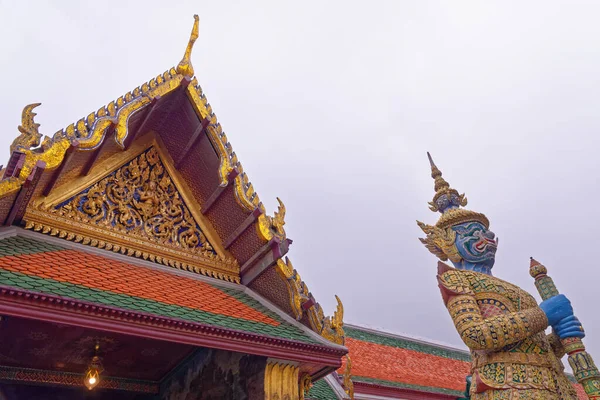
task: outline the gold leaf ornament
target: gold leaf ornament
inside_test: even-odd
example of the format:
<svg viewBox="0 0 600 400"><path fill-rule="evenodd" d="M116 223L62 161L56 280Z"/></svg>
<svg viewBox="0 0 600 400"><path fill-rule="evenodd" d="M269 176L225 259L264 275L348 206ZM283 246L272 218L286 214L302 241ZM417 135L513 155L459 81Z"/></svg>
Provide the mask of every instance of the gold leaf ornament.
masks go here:
<svg viewBox="0 0 600 400"><path fill-rule="evenodd" d="M422 223L424 222L417 221L418 226L420 227L427 236L419 239L431 253L435 255L443 261L445 261L449 259L454 262L459 262L463 259L458 252L455 245L456 237L456 233L450 228L442 228Z"/></svg>

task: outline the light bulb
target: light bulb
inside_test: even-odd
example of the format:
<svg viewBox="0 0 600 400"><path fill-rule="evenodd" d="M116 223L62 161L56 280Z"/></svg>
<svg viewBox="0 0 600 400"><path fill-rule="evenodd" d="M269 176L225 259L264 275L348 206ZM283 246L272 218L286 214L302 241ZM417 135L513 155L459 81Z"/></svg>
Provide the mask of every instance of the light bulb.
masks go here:
<svg viewBox="0 0 600 400"><path fill-rule="evenodd" d="M96 383L96 379L95 377L91 377L89 380L89 382L92 386L93 385Z"/></svg>

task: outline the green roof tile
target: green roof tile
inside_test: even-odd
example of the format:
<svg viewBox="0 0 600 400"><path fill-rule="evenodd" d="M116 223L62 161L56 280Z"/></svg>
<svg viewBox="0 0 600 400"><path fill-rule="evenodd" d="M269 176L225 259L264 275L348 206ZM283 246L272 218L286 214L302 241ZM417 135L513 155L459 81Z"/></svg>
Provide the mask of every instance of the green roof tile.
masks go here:
<svg viewBox="0 0 600 400"><path fill-rule="evenodd" d="M381 334L381 335L368 331L363 330L348 326L344 326L344 330L346 337L387 346L412 350L433 355L457 360L470 362L471 358L468 353L457 350L448 349L437 346L433 344L424 343L419 341L406 338L394 337Z"/></svg>
<svg viewBox="0 0 600 400"><path fill-rule="evenodd" d="M35 239L16 236L0 240L0 285L13 287L136 311L254 333L311 343L317 342L299 327L289 323L254 299L242 290L198 281L190 283L190 278L175 278L167 272L151 272L146 268L127 264L107 259L107 265L98 265L99 256L67 249ZM218 299L221 306L216 312L204 311L202 306L213 299L208 296L198 302L201 307L174 305L174 301L166 302L161 297L138 297L122 293L115 285L115 290L103 290L102 282L106 281L103 272L110 269L126 272L122 275L121 284L135 288L142 284L136 279L140 273L150 280L162 279L169 284L169 291L177 290L178 282L182 282L182 287L192 288L207 284ZM244 318L244 314L238 313L241 303L253 310L271 320L272 324L253 317ZM81 282L81 275L74 280L80 264L82 269L87 273L85 285L67 282L72 279L76 282ZM48 253L47 255L32 257L33 254ZM37 276L43 268L45 277ZM39 266L41 268L29 268L28 264ZM89 257L89 264L85 264L85 258ZM133 269L132 277L126 274ZM140 296L139 291L130 291ZM221 292L229 296L224 298ZM121 264L118 268L113 264ZM51 275L54 279L46 278Z"/></svg>
<svg viewBox="0 0 600 400"><path fill-rule="evenodd" d="M448 395L453 396L462 396L464 393L460 391L442 388L430 387L403 383L384 380L358 376L352 375L352 382L361 382L375 384L385 386L394 387L419 391L432 393L436 393Z"/></svg>
<svg viewBox="0 0 600 400"><path fill-rule="evenodd" d="M314 384L309 391L307 395L307 399L316 400L337 400L338 398L333 389L329 385L325 379L321 379L314 383Z"/></svg>
<svg viewBox="0 0 600 400"><path fill-rule="evenodd" d="M254 333L312 343L316 342L300 329L285 322L272 312L267 314L281 323L277 326L198 310L186 307L167 304L151 300L138 298L132 296L89 288L71 283L57 281L13 272L1 271L0 276L0 285L30 290L34 289L42 293L57 295L74 299L90 301L97 303L141 312L145 312L173 318L179 318L184 320ZM255 308L261 308L260 311L267 313L267 309L257 303Z"/></svg>

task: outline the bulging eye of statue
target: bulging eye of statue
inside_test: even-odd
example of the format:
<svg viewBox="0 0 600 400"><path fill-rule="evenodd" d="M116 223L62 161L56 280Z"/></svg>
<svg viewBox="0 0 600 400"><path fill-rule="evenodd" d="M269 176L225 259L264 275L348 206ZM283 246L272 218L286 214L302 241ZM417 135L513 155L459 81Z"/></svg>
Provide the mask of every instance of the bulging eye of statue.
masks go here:
<svg viewBox="0 0 600 400"><path fill-rule="evenodd" d="M437 203L438 209L442 210L446 209L449 205L449 202L447 196L443 195L445 196L441 196L437 201Z"/></svg>
<svg viewBox="0 0 600 400"><path fill-rule="evenodd" d="M460 205L460 201L459 197L455 194L452 194L450 198L450 203L455 206L459 206Z"/></svg>

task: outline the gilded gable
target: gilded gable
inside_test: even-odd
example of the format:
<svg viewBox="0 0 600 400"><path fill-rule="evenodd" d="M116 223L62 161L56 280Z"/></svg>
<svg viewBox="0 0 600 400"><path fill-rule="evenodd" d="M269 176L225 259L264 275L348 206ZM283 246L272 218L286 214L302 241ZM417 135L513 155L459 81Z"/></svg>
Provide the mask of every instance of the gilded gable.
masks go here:
<svg viewBox="0 0 600 400"><path fill-rule="evenodd" d="M28 210L25 216L26 228L37 230L71 240L177 267L233 281L238 281L239 268L235 262L219 254L194 216L161 157L156 145L152 145L108 174L87 184L76 193L49 204L40 203Z"/></svg>

